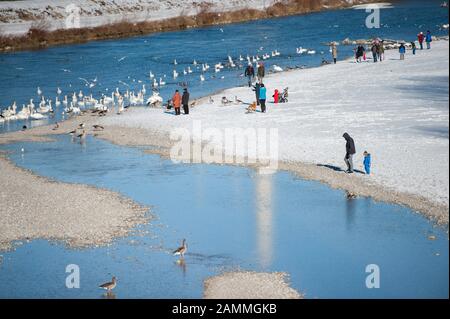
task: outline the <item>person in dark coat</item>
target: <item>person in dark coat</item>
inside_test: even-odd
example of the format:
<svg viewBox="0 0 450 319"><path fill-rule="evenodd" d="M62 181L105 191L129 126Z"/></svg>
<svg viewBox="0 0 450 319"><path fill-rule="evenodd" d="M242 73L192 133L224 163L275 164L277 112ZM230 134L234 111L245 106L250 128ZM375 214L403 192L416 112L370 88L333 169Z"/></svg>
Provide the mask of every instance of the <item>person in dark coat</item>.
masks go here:
<svg viewBox="0 0 450 319"><path fill-rule="evenodd" d="M253 79L255 75L255 72L253 67L251 63L250 62L245 70L245 75L248 79L248 86L251 87Z"/></svg>
<svg viewBox="0 0 450 319"><path fill-rule="evenodd" d="M353 156L356 152L356 150L353 138L352 139L348 133L344 133L343 136L346 141L346 153L345 158L344 160L347 166L347 173L353 173Z"/></svg>
<svg viewBox="0 0 450 319"><path fill-rule="evenodd" d="M258 106L260 105L260 101L259 97L261 85L258 81L253 88L255 89L253 89L255 92L256 98L256 102Z"/></svg>
<svg viewBox="0 0 450 319"><path fill-rule="evenodd" d="M184 88L184 89L182 97L182 103L184 111L184 114L189 114L189 93L187 89L188 88Z"/></svg>

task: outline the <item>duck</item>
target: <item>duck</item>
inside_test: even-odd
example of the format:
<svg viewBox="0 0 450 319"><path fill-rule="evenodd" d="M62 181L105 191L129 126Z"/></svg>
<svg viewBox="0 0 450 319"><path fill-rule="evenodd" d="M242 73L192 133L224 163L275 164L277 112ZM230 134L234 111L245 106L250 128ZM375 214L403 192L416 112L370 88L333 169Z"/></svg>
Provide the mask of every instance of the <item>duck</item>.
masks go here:
<svg viewBox="0 0 450 319"><path fill-rule="evenodd" d="M99 288L101 288L107 290L109 292L114 289L117 285L117 278L113 276L111 282L107 282L100 285L99 284Z"/></svg>
<svg viewBox="0 0 450 319"><path fill-rule="evenodd" d="M94 125L93 126L94 130L104 130L104 126L96 124Z"/></svg>
<svg viewBox="0 0 450 319"><path fill-rule="evenodd" d="M183 239L182 244L182 246L173 251L173 255L175 256L177 255L181 255L181 257L184 257L184 253L185 254L187 250L187 246L186 239Z"/></svg>

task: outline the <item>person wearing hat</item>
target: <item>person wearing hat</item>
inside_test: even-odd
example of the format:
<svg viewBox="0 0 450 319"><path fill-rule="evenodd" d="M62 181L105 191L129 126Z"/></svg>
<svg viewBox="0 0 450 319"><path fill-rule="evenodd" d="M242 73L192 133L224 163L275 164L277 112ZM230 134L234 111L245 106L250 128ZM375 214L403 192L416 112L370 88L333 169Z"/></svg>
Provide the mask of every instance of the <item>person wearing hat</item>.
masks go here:
<svg viewBox="0 0 450 319"><path fill-rule="evenodd" d="M184 114L189 114L189 93L187 89L188 88L184 88L182 98L182 103L184 111Z"/></svg>

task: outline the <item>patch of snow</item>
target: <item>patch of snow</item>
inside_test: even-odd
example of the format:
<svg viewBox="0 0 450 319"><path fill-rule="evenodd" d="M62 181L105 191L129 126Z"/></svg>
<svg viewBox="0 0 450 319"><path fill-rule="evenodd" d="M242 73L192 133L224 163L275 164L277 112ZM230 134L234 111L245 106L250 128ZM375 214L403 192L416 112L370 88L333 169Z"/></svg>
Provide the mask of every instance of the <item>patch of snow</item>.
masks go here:
<svg viewBox="0 0 450 319"><path fill-rule="evenodd" d="M145 128L167 132L179 127L192 129L193 120L201 120L202 128L278 128L280 159L344 167L345 142L341 135L347 131L355 140L357 152L354 158L355 168L362 170L363 151L367 150L372 156L372 176L360 176L398 191L421 195L436 202L448 204L449 196L449 41L433 42L432 50L417 50L415 57L408 50L405 61L400 61L397 50L386 51L386 60L378 63L369 62L355 63L352 59L321 67L274 74L264 78L268 97L272 96L274 89L282 90L289 86L289 103L281 104L268 103L268 112L245 114L246 104L232 104L224 106L219 102L224 95L233 102L235 97L249 104L254 101L254 93L247 87L237 87L212 96L215 102L204 102L192 109L189 116L173 116L156 109L136 109L126 114L105 119L105 124Z"/></svg>

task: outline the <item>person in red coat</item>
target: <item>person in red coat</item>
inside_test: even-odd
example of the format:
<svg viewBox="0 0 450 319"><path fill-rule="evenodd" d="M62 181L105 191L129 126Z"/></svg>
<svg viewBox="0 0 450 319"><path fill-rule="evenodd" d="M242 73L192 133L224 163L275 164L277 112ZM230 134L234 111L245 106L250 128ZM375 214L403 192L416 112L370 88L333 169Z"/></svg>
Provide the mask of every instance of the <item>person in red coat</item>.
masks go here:
<svg viewBox="0 0 450 319"><path fill-rule="evenodd" d="M274 98L274 102L276 105L279 101L279 91L276 89L275 89L273 97Z"/></svg>
<svg viewBox="0 0 450 319"><path fill-rule="evenodd" d="M175 93L172 98L174 108L175 112L175 115L179 115L181 114L180 110L182 99L181 94L180 96L179 90L176 90Z"/></svg>
<svg viewBox="0 0 450 319"><path fill-rule="evenodd" d="M423 50L423 44L425 37L423 33L424 32L420 32L417 37L418 37L418 41L420 46L420 49Z"/></svg>

